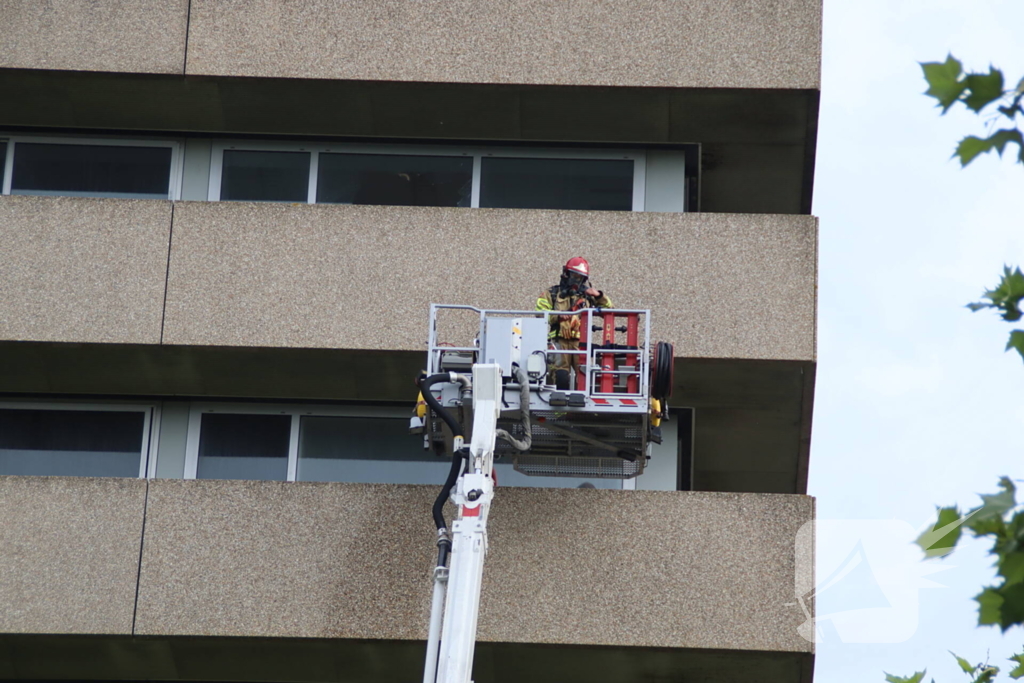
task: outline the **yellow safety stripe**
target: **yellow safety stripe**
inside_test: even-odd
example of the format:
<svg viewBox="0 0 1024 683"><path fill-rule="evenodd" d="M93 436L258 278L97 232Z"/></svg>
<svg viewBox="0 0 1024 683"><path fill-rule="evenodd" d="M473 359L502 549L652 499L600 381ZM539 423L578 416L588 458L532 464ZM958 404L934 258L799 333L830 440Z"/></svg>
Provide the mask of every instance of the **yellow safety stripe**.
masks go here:
<svg viewBox="0 0 1024 683"><path fill-rule="evenodd" d="M537 299L536 306L536 310L552 310L552 306L550 301L546 297L542 297Z"/></svg>

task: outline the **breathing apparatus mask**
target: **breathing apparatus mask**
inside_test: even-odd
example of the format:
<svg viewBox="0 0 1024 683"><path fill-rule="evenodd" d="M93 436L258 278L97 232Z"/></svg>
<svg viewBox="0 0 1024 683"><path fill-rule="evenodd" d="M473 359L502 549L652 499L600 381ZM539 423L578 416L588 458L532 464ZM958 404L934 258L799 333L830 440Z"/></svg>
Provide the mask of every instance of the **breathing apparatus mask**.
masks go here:
<svg viewBox="0 0 1024 683"><path fill-rule="evenodd" d="M563 272L561 280L561 289L564 294L580 295L587 289L587 284L588 280L587 276L566 269Z"/></svg>

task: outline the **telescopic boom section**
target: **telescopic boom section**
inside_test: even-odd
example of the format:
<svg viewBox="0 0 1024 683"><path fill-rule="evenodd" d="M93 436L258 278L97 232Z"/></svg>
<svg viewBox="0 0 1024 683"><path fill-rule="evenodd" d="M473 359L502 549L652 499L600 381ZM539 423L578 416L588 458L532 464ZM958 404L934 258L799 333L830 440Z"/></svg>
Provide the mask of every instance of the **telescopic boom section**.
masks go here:
<svg viewBox="0 0 1024 683"><path fill-rule="evenodd" d="M439 647L428 639L428 652L424 678L424 683L470 683L474 654L484 561L487 549L486 525L490 505L494 492L492 472L498 420L501 412L502 386L501 367L494 364L474 364L473 369L473 429L465 471L458 479L452 495L453 502L458 506L458 515L451 528L451 566L447 574L447 591ZM434 612L440 607L435 585ZM437 623L438 615L431 613L431 624ZM435 569L435 583L440 579ZM435 662L432 652L438 653Z"/></svg>

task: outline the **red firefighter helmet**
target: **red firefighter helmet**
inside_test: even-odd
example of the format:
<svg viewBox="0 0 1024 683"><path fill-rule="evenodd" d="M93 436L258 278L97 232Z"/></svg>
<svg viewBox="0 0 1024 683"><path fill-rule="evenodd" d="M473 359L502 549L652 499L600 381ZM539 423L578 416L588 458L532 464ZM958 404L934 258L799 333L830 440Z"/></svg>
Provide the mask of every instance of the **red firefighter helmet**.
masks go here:
<svg viewBox="0 0 1024 683"><path fill-rule="evenodd" d="M569 272L576 273L585 277L585 278L589 278L589 265L587 261L581 257L573 257L566 262L564 269L567 273Z"/></svg>

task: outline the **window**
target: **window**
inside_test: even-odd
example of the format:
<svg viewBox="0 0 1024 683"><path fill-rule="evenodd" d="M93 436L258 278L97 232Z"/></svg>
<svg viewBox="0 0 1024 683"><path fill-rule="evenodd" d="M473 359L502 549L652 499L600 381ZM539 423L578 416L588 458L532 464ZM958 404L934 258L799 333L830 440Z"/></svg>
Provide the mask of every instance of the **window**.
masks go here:
<svg viewBox="0 0 1024 683"><path fill-rule="evenodd" d="M173 141L139 141L74 138L43 138L12 136L3 147L5 173L1 174L3 194L46 195L155 199L172 199L177 197L180 180L178 169L179 145Z"/></svg>
<svg viewBox="0 0 1024 683"><path fill-rule="evenodd" d="M630 160L507 158L487 157L482 160L480 206L488 208L530 208L631 211L633 206L634 161Z"/></svg>
<svg viewBox="0 0 1024 683"><path fill-rule="evenodd" d="M374 483L434 483L440 472L443 482L445 463L436 456L422 449L422 442L408 433L408 418L368 418L345 416L325 416L303 415L300 421L296 480Z"/></svg>
<svg viewBox="0 0 1024 683"><path fill-rule="evenodd" d="M450 206L469 207L471 201L473 161L471 157L459 157L370 154L348 154L326 153L319 156L318 179L316 201L322 203L418 206Z"/></svg>
<svg viewBox="0 0 1024 683"><path fill-rule="evenodd" d="M221 200L273 201L306 203L309 189L310 157L309 152L283 152L227 150L223 154Z"/></svg>
<svg viewBox="0 0 1024 683"><path fill-rule="evenodd" d="M641 151L617 150L494 148L463 148L422 145L289 145L285 143L215 143L208 194L211 200L235 200L384 205L644 211L645 155Z"/></svg>
<svg viewBox="0 0 1024 683"><path fill-rule="evenodd" d="M189 419L184 473L186 478L201 478L362 483L443 484L451 462L424 449L422 438L408 434L409 409L405 408L350 406L292 406L249 404L193 404ZM513 471L511 463L499 462L494 469L502 486L577 487L585 479L530 477ZM586 480L598 488L631 488L633 480Z"/></svg>
<svg viewBox="0 0 1024 683"><path fill-rule="evenodd" d="M196 478L223 479L283 480L287 479L291 417L286 415L236 414L208 414L203 416L200 434Z"/></svg>
<svg viewBox="0 0 1024 683"><path fill-rule="evenodd" d="M149 451L149 435L154 410L151 406L49 405L26 404L0 404L0 475L119 477L146 477Z"/></svg>

